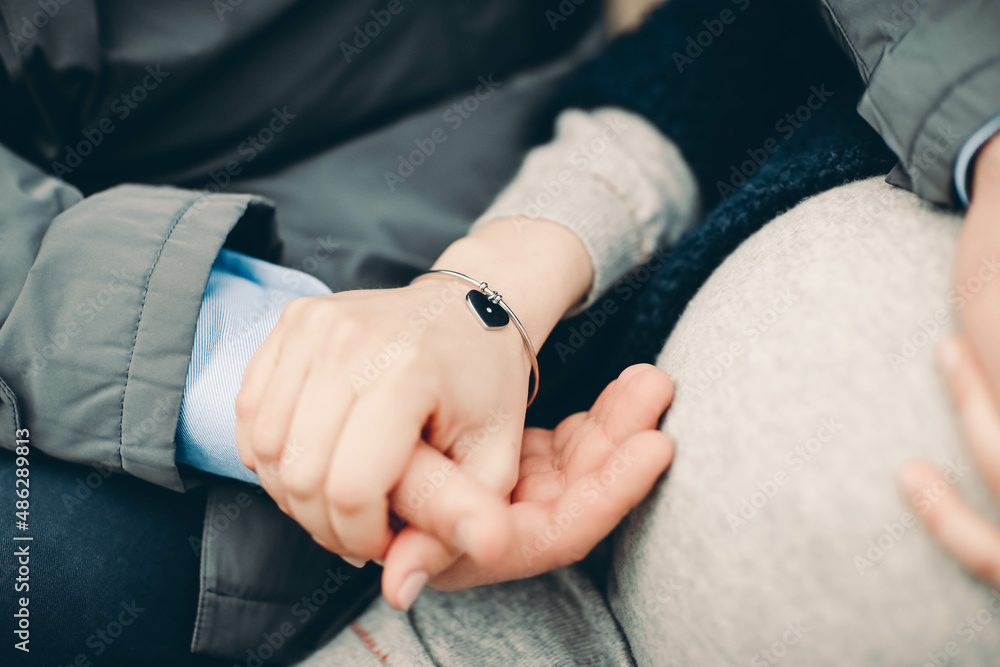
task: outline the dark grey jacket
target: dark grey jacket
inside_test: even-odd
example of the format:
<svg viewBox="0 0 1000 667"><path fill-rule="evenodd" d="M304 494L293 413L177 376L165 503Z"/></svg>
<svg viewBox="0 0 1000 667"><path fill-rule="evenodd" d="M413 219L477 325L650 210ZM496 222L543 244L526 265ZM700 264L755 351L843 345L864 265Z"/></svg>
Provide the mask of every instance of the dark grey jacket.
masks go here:
<svg viewBox="0 0 1000 667"><path fill-rule="evenodd" d="M819 0L831 30L865 81L867 89L858 106L859 113L875 128L901 161L890 177L891 182L909 188L926 199L940 204L957 204L952 176L956 158L966 139L1000 111L1000 3L991 0Z"/></svg>
<svg viewBox="0 0 1000 667"><path fill-rule="evenodd" d="M174 433L203 287L221 245L308 271L335 289L399 284L422 268L466 228L513 173L523 152L542 137L551 120L550 100L590 24L585 5L554 29L535 2L402 2L396 15L378 14L390 4L176 0L169 2L0 0L0 142L0 257L0 425L0 444L11 449L15 428L30 428L34 446L54 456L87 465L105 466L179 491L206 480L174 465ZM951 167L963 138L1000 110L1000 2L945 0L893 4L860 0L825 0L823 10L870 87L859 108L901 158L899 176L929 200L951 201ZM193 649L236 658L287 622L297 631L283 649L287 658L306 650L351 613L343 573L351 573L262 497L235 483L212 481L202 538L192 542L202 553L201 596ZM449 138L412 171L400 162L439 127ZM451 106L481 85L490 92L473 113L458 114ZM299 600L322 589L331 601L306 615ZM925 164L927 145L938 151Z"/></svg>
<svg viewBox="0 0 1000 667"><path fill-rule="evenodd" d="M199 309L209 269L222 245L311 273L335 290L403 284L460 236L516 170L525 151L551 130L557 86L575 61L598 46L594 11L581 8L554 33L529 0L361 2L178 0L144 3L84 0L44 3L54 15L47 17L36 0L0 0L0 311L0 445L13 449L15 428L29 428L34 447L55 457L124 473L179 491L209 482L204 532L190 539L201 555L200 595L193 650L242 660L269 635L291 629L276 657L292 660L338 628L377 582L319 547L266 497L238 484L176 467L173 437ZM399 163L428 142L436 148L414 169Z"/></svg>

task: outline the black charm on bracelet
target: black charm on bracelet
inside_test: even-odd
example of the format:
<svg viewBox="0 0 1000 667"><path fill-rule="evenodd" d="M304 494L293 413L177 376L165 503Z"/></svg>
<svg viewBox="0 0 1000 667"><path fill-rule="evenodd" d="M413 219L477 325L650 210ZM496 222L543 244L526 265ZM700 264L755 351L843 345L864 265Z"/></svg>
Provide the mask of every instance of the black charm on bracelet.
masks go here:
<svg viewBox="0 0 1000 667"><path fill-rule="evenodd" d="M483 291L471 290L466 294L466 301L471 311L477 316L484 327L489 330L501 329L509 323L511 317L498 304L502 297L495 293L496 302L493 296L488 296Z"/></svg>
<svg viewBox="0 0 1000 667"><path fill-rule="evenodd" d="M531 363L531 376L529 380L529 391L528 406L532 403L538 391L539 373L536 353L524 327L504 301L500 293L489 288L486 282L481 282L461 273L444 269L430 271L414 278L413 282L424 276L431 274L441 274L453 276L475 285L477 289L471 290L466 294L466 302L470 310L487 330L500 330L513 320L522 338Z"/></svg>

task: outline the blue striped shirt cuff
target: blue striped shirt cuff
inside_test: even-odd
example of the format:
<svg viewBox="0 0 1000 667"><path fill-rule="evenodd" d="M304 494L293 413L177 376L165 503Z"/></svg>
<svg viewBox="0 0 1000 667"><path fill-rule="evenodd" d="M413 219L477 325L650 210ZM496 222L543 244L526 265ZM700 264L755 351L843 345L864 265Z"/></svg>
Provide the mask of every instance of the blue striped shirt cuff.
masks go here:
<svg viewBox="0 0 1000 667"><path fill-rule="evenodd" d="M240 387L244 369L252 356L274 327L285 305L296 298L329 294L330 290L320 281L305 273L266 262L224 249L220 253L212 267L196 327L194 344L185 384L176 436L176 461L207 472L256 484L260 484L258 476L243 465L236 450L234 401Z"/></svg>

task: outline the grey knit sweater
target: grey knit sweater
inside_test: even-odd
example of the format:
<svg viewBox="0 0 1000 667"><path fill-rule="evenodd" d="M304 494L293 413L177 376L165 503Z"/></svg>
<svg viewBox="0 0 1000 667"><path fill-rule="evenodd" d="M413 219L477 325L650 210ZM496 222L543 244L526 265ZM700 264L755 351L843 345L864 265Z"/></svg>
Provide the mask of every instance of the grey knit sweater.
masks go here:
<svg viewBox="0 0 1000 667"><path fill-rule="evenodd" d="M593 303L621 276L645 261L661 243L675 241L694 222L698 211L698 191L695 178L677 147L643 118L620 109L604 108L588 112L572 109L563 112L557 120L554 139L530 152L514 180L503 190L475 225L503 216L521 216L552 221L566 226L581 238L593 262L594 280L585 300L566 315L576 314Z"/></svg>

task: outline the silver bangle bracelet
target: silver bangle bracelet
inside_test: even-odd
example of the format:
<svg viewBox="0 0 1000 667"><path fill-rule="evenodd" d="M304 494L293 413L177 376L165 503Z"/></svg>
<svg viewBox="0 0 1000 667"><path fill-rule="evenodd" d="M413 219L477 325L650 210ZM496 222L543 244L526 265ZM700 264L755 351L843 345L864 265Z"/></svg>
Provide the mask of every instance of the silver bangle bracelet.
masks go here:
<svg viewBox="0 0 1000 667"><path fill-rule="evenodd" d="M469 308L487 330L499 330L512 321L520 333L529 356L533 382L530 383L527 405L531 405L537 395L539 383L539 369L535 350L525 329L517 317L504 301L500 293L489 288L486 282L476 280L467 275L447 269L429 270L414 278L411 284L423 277L432 274L443 274L461 279L475 286L477 290L470 290L466 295L466 302ZM496 311L491 305L501 306L502 311Z"/></svg>

